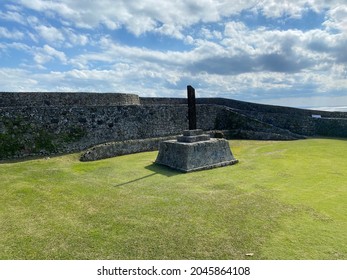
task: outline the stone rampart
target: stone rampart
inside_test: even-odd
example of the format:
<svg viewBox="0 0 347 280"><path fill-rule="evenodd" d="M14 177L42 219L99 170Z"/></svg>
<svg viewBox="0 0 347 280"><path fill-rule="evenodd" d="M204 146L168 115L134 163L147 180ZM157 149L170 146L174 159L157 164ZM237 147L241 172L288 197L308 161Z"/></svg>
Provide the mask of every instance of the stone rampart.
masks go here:
<svg viewBox="0 0 347 280"><path fill-rule="evenodd" d="M90 146L111 141L118 141L159 137L179 134L181 130L186 129L185 124L185 106L176 107L168 106L140 106L133 105L125 106L47 107L24 107L18 108L12 107L0 108L0 154L2 158L9 157L18 157L30 155L60 153L65 153L82 150Z"/></svg>
<svg viewBox="0 0 347 280"><path fill-rule="evenodd" d="M79 151L95 145L113 141L154 138L180 134L183 130L188 129L187 105L130 105L128 106L112 106L58 107L54 106L42 107L12 107L0 108L0 158L9 158L36 155L46 155ZM234 112L225 106L207 105L197 105L197 126L204 130L232 130L234 138L246 135L244 131L252 131L253 138L263 138L258 135L267 135L267 139L295 139L295 135L287 131Z"/></svg>
<svg viewBox="0 0 347 280"><path fill-rule="evenodd" d="M72 93L60 93L56 96L52 93L19 93L0 93L0 159L21 157L35 155L48 155L81 151L92 146L109 142L165 137L179 134L188 127L188 110L185 99L151 98L140 98L136 95L112 94ZM347 113L335 113L312 111L283 107L262 105L223 99L214 99L197 99L197 127L206 131L217 130L223 130L225 134L231 138L290 140L300 138L304 135L318 135L332 137L347 137ZM319 114L322 118L313 118L311 114Z"/></svg>
<svg viewBox="0 0 347 280"><path fill-rule="evenodd" d="M139 96L134 94L112 93L101 93L79 92L0 92L0 107L41 107L64 106L110 106L133 105L140 105L140 101Z"/></svg>
<svg viewBox="0 0 347 280"><path fill-rule="evenodd" d="M311 136L345 137L347 137L347 127L346 123L347 119L347 112L330 112L326 111L310 110L280 106L266 105L241 101L222 98L197 98L197 104L213 104L223 106L230 108L235 112L267 124L302 135ZM186 103L185 98L140 98L141 104L182 104ZM317 115L322 118L313 118L312 115Z"/></svg>
<svg viewBox="0 0 347 280"><path fill-rule="evenodd" d="M338 137L347 138L347 118L316 118L318 119L314 119L315 129L316 135L319 135L329 137Z"/></svg>

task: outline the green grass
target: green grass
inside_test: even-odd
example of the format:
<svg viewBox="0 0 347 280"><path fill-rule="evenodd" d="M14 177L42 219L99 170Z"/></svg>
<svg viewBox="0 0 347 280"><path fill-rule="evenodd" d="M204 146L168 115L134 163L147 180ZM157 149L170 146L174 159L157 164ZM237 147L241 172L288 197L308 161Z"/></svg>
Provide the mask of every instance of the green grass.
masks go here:
<svg viewBox="0 0 347 280"><path fill-rule="evenodd" d="M78 154L51 158L0 164L0 259L347 259L347 159L345 155L347 148L347 140L310 139L290 142L256 141L230 141L233 153L240 162L236 165L193 173L183 174L152 164L158 153L152 152L130 155L95 162L79 163ZM253 257L245 256L251 252Z"/></svg>

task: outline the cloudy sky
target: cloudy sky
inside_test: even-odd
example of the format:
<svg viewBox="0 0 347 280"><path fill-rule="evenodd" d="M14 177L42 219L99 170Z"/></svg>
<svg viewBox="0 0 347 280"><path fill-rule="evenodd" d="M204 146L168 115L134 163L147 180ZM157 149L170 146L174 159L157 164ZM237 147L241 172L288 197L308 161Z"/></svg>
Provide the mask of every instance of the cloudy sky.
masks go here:
<svg viewBox="0 0 347 280"><path fill-rule="evenodd" d="M347 0L246 0L100 0L96 1L84 0L16 0L2 0L0 6L0 91L83 91L136 93L142 96L183 97L186 93L186 86L190 84L195 87L199 97L223 97L255 102L304 107L347 106Z"/></svg>

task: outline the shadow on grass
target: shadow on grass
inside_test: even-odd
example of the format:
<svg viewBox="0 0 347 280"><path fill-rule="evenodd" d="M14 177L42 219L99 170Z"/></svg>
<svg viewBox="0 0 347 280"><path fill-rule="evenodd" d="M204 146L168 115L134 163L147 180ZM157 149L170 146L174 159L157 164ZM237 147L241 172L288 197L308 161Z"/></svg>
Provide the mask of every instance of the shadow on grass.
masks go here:
<svg viewBox="0 0 347 280"><path fill-rule="evenodd" d="M182 175L182 173L178 171L176 171L168 167L154 163L152 164L147 166L144 168L153 172L153 173L136 179L123 183L116 185L113 187L118 187L134 183L139 181L144 180L150 177L157 175L162 175L168 177L176 176L178 175Z"/></svg>
<svg viewBox="0 0 347 280"><path fill-rule="evenodd" d="M177 176L178 175L182 175L183 173L173 169L166 166L155 163L152 163L152 164L145 167L146 169L151 171L155 173L153 174L158 174L163 175L167 177Z"/></svg>
<svg viewBox="0 0 347 280"><path fill-rule="evenodd" d="M156 173L152 173L152 174L147 175L133 180L123 183L116 185L113 186L115 187L119 187L130 184L146 179L155 175L156 175Z"/></svg>

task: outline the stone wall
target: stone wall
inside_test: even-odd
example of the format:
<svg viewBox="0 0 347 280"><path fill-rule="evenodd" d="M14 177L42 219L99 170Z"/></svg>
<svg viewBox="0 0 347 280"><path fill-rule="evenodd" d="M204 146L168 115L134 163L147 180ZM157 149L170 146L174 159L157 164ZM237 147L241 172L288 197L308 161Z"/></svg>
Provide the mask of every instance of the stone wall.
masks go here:
<svg viewBox="0 0 347 280"><path fill-rule="evenodd" d="M317 118L319 119L314 119L315 131L316 135L324 136L329 137L340 137L347 138L347 118Z"/></svg>
<svg viewBox="0 0 347 280"><path fill-rule="evenodd" d="M186 99L150 98L139 98L139 96L118 94L60 93L56 96L52 93L19 93L0 93L0 159L30 156L35 155L48 155L81 151L92 146L109 142L165 137L179 134L188 127ZM333 137L347 137L347 113L335 113L312 111L283 107L262 105L223 99L198 99L197 112L198 127L206 131L217 130L223 130L229 138L290 140L300 138L304 135L317 135ZM318 114L323 117L319 119L312 118L312 114Z"/></svg>
<svg viewBox="0 0 347 280"><path fill-rule="evenodd" d="M227 107L240 114L267 124L290 131L296 134L311 136L346 137L347 137L347 112L332 112L313 110L309 110L280 106L266 105L222 98L197 98L197 104L213 104ZM141 104L185 104L187 99L181 98L140 98ZM317 119L313 118L312 115L319 115L323 118Z"/></svg>
<svg viewBox="0 0 347 280"><path fill-rule="evenodd" d="M344 137L347 137L347 112L332 112L312 110L308 110L288 107L265 105L234 100L208 98L199 99L198 103L203 104L216 104L232 108L234 111L249 117L285 130L288 130L296 134L308 136ZM312 115L320 115L322 118L313 118Z"/></svg>
<svg viewBox="0 0 347 280"><path fill-rule="evenodd" d="M140 106L133 105L129 106L111 106L79 107L42 107L0 108L0 154L2 158L42 154L63 153L82 150L90 146L111 141L119 141L133 139L140 139L173 135L179 134L181 130L185 129L186 116L185 114L186 110L185 106L176 107L168 106Z"/></svg>
<svg viewBox="0 0 347 280"><path fill-rule="evenodd" d="M113 157L123 155L136 153L148 151L154 151L158 149L160 142L170 140L176 139L177 136L170 136L166 137L152 138L145 139L127 140L123 141L111 142L94 146L81 154L80 161L93 161Z"/></svg>
<svg viewBox="0 0 347 280"><path fill-rule="evenodd" d="M140 101L139 96L134 94L110 93L69 92L0 92L0 107L40 107L63 106L107 106L130 105L139 105Z"/></svg>
<svg viewBox="0 0 347 280"><path fill-rule="evenodd" d="M89 147L106 142L153 138L180 134L183 130L188 129L187 105L146 105L65 107L50 106L42 107L12 107L0 108L0 158L9 158L33 155L45 155L80 151ZM251 137L249 133L253 131L252 138L263 139L266 134L266 139L296 139L295 135L287 131L234 112L228 107L204 104L197 106L198 127L207 131L216 129L233 131L232 137L243 137L248 130L247 137Z"/></svg>

